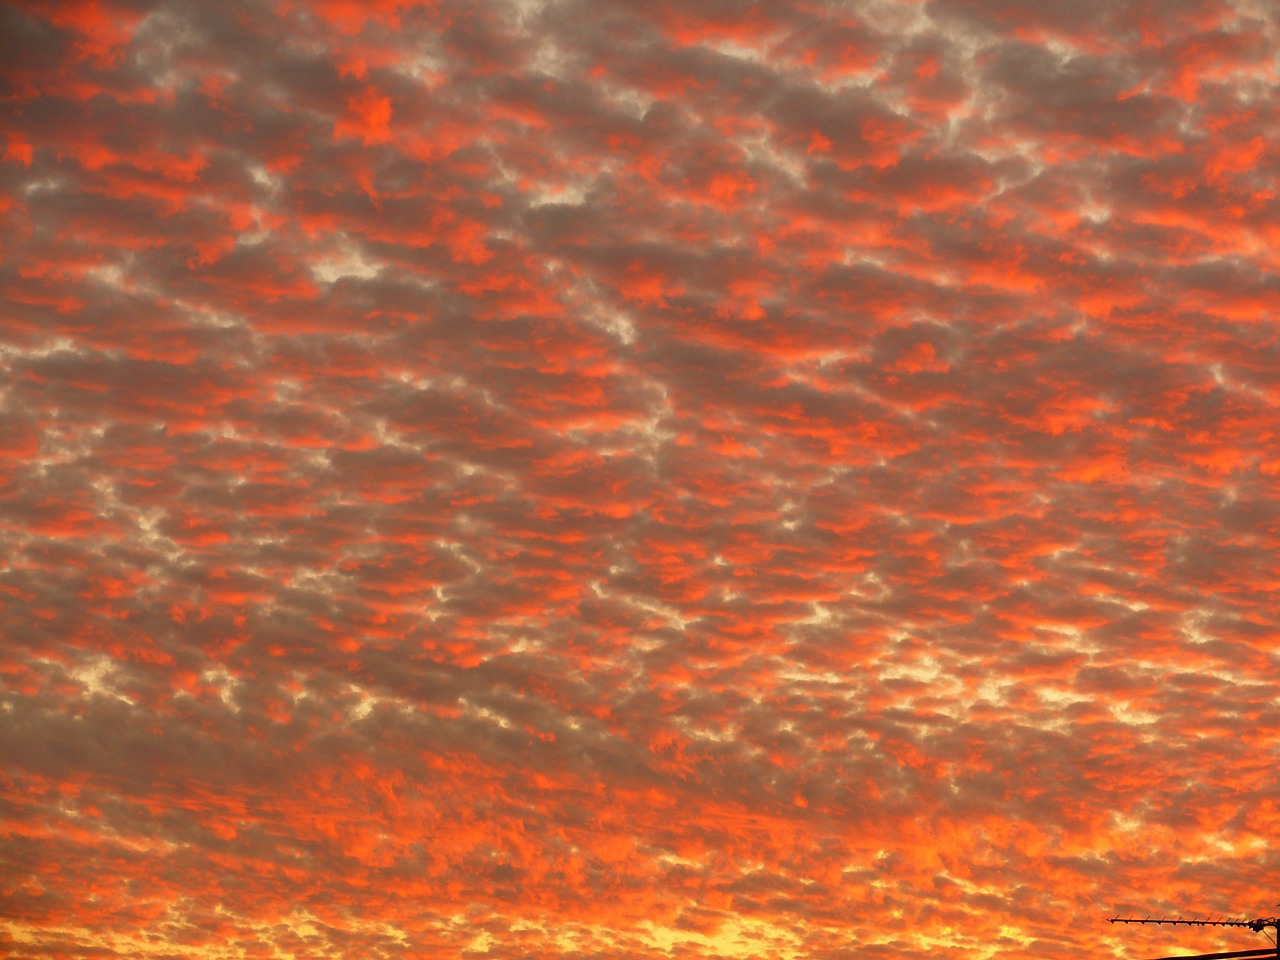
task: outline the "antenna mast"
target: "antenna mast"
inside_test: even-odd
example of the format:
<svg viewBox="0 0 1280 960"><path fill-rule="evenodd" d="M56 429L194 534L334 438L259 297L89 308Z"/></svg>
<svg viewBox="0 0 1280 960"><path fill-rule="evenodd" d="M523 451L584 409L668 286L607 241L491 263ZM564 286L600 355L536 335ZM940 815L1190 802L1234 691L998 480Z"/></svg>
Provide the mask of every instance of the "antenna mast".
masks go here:
<svg viewBox="0 0 1280 960"><path fill-rule="evenodd" d="M1172 958L1159 958L1159 960L1234 960L1234 958L1260 958L1269 957L1280 958L1280 918L1272 917L1251 919L1239 918L1224 918L1216 919L1195 917L1190 919L1165 917L1129 918L1116 917L1108 918L1109 923L1137 924L1244 927L1260 932L1270 929L1275 931L1276 946L1272 948L1214 953Z"/></svg>

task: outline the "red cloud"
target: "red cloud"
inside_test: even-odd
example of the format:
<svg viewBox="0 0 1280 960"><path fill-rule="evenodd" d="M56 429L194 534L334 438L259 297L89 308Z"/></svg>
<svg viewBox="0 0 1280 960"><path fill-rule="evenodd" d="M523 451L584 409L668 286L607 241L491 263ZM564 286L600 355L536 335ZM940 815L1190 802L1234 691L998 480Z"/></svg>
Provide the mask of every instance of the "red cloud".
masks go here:
<svg viewBox="0 0 1280 960"><path fill-rule="evenodd" d="M352 956L1016 956L1239 948L1239 939L1151 940L1061 918L1109 910L1267 912L1255 889L1278 813L1265 761L1275 735L1277 424L1273 37L1236 5L1196 0L1073 8L1031 3L731 4L313 2L200 4L15 2L0 14L6 131L0 162L0 368L0 740L9 953L23 958L227 952L245 956Z"/></svg>

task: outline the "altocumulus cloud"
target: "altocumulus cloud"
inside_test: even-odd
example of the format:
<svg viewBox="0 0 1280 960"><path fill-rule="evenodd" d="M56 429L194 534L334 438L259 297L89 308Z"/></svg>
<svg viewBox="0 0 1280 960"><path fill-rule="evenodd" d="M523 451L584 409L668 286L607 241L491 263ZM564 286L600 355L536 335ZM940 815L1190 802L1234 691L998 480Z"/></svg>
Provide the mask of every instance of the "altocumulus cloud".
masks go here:
<svg viewBox="0 0 1280 960"><path fill-rule="evenodd" d="M0 297L0 751L4 948L13 957L912 957L1076 956L1174 945L1095 922L1109 910L1267 911L1280 814L1276 779L1280 401L1276 12L1263 0L733 2L461 0L16 0L0 9Z"/></svg>

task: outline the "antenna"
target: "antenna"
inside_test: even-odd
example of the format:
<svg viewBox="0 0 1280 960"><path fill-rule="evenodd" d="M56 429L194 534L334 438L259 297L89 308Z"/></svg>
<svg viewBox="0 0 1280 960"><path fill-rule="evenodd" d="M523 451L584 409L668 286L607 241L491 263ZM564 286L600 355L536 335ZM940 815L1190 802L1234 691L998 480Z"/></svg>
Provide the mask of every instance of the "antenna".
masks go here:
<svg viewBox="0 0 1280 960"><path fill-rule="evenodd" d="M1137 924L1240 927L1248 928L1256 932L1262 932L1268 929L1276 931L1274 948L1212 953L1172 958L1159 958L1159 960L1233 960L1237 958L1258 958L1269 957L1280 958L1280 917L1268 917L1252 919L1222 917L1215 919L1211 917L1150 917L1140 918L1115 916L1107 919L1109 923Z"/></svg>

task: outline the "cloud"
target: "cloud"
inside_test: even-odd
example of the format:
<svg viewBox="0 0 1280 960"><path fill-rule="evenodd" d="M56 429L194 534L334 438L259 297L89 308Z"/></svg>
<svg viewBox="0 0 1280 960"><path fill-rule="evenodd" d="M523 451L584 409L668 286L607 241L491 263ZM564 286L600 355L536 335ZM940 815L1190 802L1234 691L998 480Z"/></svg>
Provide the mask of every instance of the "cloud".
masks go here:
<svg viewBox="0 0 1280 960"><path fill-rule="evenodd" d="M1251 880L1272 865L1276 543L1274 193L1274 28L1247 2L1061 4L944 2L630 4L573 2L21 2L4 8L0 379L0 711L8 950L15 956L515 956L1051 956L1188 947L1193 941L1086 921L1114 911L1268 913Z"/></svg>

